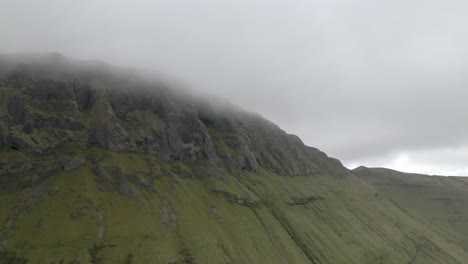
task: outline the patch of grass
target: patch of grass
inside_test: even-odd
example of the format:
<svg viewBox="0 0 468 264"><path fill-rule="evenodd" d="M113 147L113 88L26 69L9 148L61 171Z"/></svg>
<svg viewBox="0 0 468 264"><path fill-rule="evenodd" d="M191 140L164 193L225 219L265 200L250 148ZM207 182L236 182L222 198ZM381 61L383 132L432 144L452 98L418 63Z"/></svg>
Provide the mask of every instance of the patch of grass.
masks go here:
<svg viewBox="0 0 468 264"><path fill-rule="evenodd" d="M0 263L5 264L25 264L29 261L28 260L17 255L16 252L11 251L8 251L4 252L0 252Z"/></svg>
<svg viewBox="0 0 468 264"><path fill-rule="evenodd" d="M239 152L235 147L237 143L236 136L236 134L231 132L224 132L217 130L213 128L208 128L208 131L210 136L213 141L215 148L216 152L219 154L223 154L228 156L229 157L236 157L239 153Z"/></svg>
<svg viewBox="0 0 468 264"><path fill-rule="evenodd" d="M106 263L182 263L284 263L406 263L415 258L417 263L462 263L468 256L462 243L453 244L454 235L440 225L430 225L430 204L422 207L416 216L416 207L394 203L389 195L402 195L402 191L380 191L367 181L353 176L338 178L325 174L318 174L308 177L285 177L261 168L257 173L245 172L243 178L227 175L223 181L214 177L188 178L183 175L203 165L208 172L212 163L197 164L178 162L162 162L151 156L141 154L117 153L93 147L87 152L77 154L87 157L87 162L75 170L56 173L49 181L17 193L2 195L0 200L1 220L4 227L8 217L16 216L13 229L3 250L14 251L19 256L41 263L78 261L82 263L91 263L90 250L96 245L114 245L100 248L93 261L101 259ZM152 180L157 192L142 193L138 186L133 186L139 195L133 198L110 191L99 191L93 169L96 161L106 168L117 167L146 179L155 171L164 170L166 174ZM434 188L452 188L461 194L466 183L450 179L443 181L433 178L424 179L435 197L423 192L423 197L451 198L444 192L434 192ZM437 200L433 213L443 214L442 205L447 200ZM245 202L232 202L240 199L244 201L255 201L255 206ZM0 155L16 157L14 152ZM421 184L408 179L407 184ZM322 197L310 203L311 197ZM448 207L458 211L462 207ZM452 218L456 213L444 215ZM403 179L393 180L401 184ZM461 224L452 228L463 228Z"/></svg>

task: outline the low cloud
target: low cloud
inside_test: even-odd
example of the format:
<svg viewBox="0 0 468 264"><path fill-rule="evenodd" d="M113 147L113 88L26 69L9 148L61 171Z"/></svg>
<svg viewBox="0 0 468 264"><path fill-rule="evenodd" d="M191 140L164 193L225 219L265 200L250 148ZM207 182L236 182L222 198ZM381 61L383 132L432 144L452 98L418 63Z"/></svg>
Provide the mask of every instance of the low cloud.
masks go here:
<svg viewBox="0 0 468 264"><path fill-rule="evenodd" d="M85 59L97 59L120 65L162 72L190 85L193 89L225 98L249 110L258 112L275 122L289 132L298 134L306 143L317 147L349 164L360 162L370 166L380 164L398 168L396 161L405 153L414 166L409 169L417 171L437 172L440 167L464 172L467 163L450 155L452 149L465 149L468 145L468 76L466 66L468 62L467 3L459 0L439 1L387 1L295 0L291 1L259 0L224 1L207 0L193 1L170 0L152 1L95 1L87 0L70 3L57 0L31 1L3 1L0 5L0 52L37 52L58 51L70 56ZM441 156L452 158L458 162L446 164L441 160Z"/></svg>

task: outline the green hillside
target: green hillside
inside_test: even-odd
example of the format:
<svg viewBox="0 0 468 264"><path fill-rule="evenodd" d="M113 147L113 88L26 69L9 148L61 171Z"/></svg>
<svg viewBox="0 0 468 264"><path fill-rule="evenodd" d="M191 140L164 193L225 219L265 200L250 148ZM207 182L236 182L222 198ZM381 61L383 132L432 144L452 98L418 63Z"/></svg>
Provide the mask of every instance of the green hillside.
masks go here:
<svg viewBox="0 0 468 264"><path fill-rule="evenodd" d="M70 60L58 54L33 56L0 56L0 263L276 263L351 264L376 263L464 264L468 258L467 238L468 226L463 209L468 181L458 178L431 177L368 169L349 170L319 150L304 145L298 137L288 134L264 118L229 105L221 105L199 98L187 97L162 82L148 80L130 71L95 62Z"/></svg>
<svg viewBox="0 0 468 264"><path fill-rule="evenodd" d="M379 168L367 168L361 167L353 171L356 175L374 188L384 197L415 218L423 220L428 222L430 228L439 230L449 236L449 240L458 245L465 250L468 250L468 178L464 177L452 177L432 176L404 173L387 169Z"/></svg>

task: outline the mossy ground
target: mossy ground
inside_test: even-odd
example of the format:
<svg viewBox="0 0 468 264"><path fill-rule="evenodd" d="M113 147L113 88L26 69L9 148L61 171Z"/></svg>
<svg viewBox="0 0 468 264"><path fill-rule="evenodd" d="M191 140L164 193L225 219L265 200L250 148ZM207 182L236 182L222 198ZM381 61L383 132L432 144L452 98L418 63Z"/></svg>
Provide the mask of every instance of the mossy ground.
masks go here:
<svg viewBox="0 0 468 264"><path fill-rule="evenodd" d="M135 263L374 263L463 263L468 257L463 244L453 241L454 233L433 224L426 216L432 213L443 214L450 208L426 205L417 216L408 210L417 211L416 201L409 201L408 206L403 208L361 179L353 176L336 178L332 175L286 177L261 169L258 173L245 172L242 177L227 176L224 180L211 177L196 179L182 177L180 171L190 171L194 164L178 162L164 163L149 155L112 152L98 148L93 148L80 155L90 158L78 168L70 171L61 171L35 186L0 196L0 219L3 225L3 234L7 236L2 250L13 252L33 263L66 263L73 260L88 264L100 259L105 263L127 263L129 258ZM133 198L114 192L100 190L93 171L93 162L106 167L120 167L129 175L137 175L146 184L153 183L155 192L151 192L134 184L130 187L138 194ZM25 157L12 153L3 153L1 157ZM4 232L7 227L12 232Z"/></svg>

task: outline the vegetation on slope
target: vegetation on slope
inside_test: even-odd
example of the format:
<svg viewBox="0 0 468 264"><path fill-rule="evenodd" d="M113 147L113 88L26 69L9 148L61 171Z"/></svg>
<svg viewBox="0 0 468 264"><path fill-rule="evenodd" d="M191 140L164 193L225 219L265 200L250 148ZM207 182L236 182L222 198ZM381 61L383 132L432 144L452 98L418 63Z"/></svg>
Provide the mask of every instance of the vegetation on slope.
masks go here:
<svg viewBox="0 0 468 264"><path fill-rule="evenodd" d="M415 217L354 176L340 177L325 174L312 176L286 177L261 169L256 173L246 172L241 178L230 175L223 179L212 177L192 178L191 174L198 164L179 162L165 162L147 154L117 153L100 148L92 148L82 154L86 160L80 167L68 171L62 170L55 173L46 181L2 197L2 206L7 207L2 232L3 251L39 263L64 262L76 261L80 263L125 263L130 257L136 263L408 263L460 263L468 256L462 245L452 239L452 234L433 226L424 218ZM95 170L99 165L109 178L112 187L105 189Z"/></svg>
<svg viewBox="0 0 468 264"><path fill-rule="evenodd" d="M0 58L0 263L312 263L316 264L337 263L465 263L468 253L462 241L454 240L454 232L431 222L430 207L416 214L417 206L406 207L356 172L351 173L338 162L316 149L305 146L296 136L289 135L267 120L231 107L217 107L197 99L188 99L166 89L163 84L147 82L128 72L117 73L108 66L86 62L72 62L58 55L49 55L18 66L18 58ZM464 184L454 186L462 194Z"/></svg>
<svg viewBox="0 0 468 264"><path fill-rule="evenodd" d="M420 219L428 223L428 227L438 230L448 235L449 240L454 244L468 251L468 211L465 209L468 202L468 179L465 177L452 177L434 176L411 174L380 168L369 168L361 167L353 171L356 175L377 190L382 196L389 200L408 214L417 219Z"/></svg>

